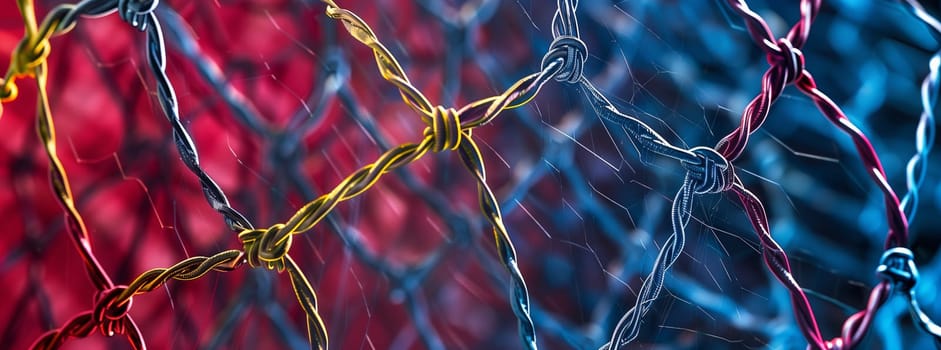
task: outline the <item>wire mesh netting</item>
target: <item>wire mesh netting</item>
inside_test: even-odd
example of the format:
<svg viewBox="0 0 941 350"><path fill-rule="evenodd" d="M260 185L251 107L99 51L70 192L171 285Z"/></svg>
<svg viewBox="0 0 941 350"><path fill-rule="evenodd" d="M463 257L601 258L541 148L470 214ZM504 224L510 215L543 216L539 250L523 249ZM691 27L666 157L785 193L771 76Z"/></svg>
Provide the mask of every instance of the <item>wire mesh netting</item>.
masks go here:
<svg viewBox="0 0 941 350"><path fill-rule="evenodd" d="M516 348L639 349L927 349L940 344L941 330L930 318L941 316L938 225L941 202L937 153L931 153L941 57L939 4L907 1L834 1L382 0L370 1L254 0L228 1L86 0L81 2L17 0L0 3L0 67L10 67L1 87L0 215L6 229L0 240L0 348L163 348L508 349Z"/></svg>

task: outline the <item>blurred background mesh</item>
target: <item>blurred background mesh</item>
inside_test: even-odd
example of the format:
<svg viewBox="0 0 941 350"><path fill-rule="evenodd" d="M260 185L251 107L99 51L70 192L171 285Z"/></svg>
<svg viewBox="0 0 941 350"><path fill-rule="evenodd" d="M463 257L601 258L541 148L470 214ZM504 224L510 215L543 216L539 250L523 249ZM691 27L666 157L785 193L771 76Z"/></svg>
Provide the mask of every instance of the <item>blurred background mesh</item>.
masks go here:
<svg viewBox="0 0 941 350"><path fill-rule="evenodd" d="M163 1L159 10L167 41L169 74L180 100L181 116L196 142L204 168L225 190L233 204L260 228L280 221L394 144L418 140L425 125L378 74L370 50L350 38L316 1L286 0ZM475 131L529 287L540 345L545 348L596 348L607 340L617 319L633 304L636 291L670 231L670 202L685 173L672 163L641 165L623 129L601 123L576 88L550 83L533 102ZM328 222L298 237L292 253L318 292L321 314L337 349L519 348L516 322L507 301L508 280L493 251L490 229L478 211L475 183L455 155L444 152L389 175L366 194L339 206ZM178 157L146 64L143 35L113 15L96 19L82 18L73 32L52 40L49 91L59 139L58 147L98 257L116 283L126 283L145 270L239 246L236 236L204 199L197 182ZM773 235L790 255L796 278L809 294L824 335L836 336L844 319L865 305L887 230L880 195L867 179L850 139L831 126L808 99L788 87L736 166L743 181L767 204ZM741 111L758 90L766 59L721 1L579 1L579 23L590 54L585 74L624 111L645 121L673 142L712 146L738 123ZM757 240L740 208L726 196L712 195L696 202L687 245L631 349L747 348L802 349L807 345L794 323L789 298L761 263ZM454 107L501 92L517 79L537 70L551 39L552 0L343 1L343 5L367 21L433 103ZM19 100L3 106L0 143L0 345L18 350L92 305L93 288L81 266L49 184L48 167L35 132L35 81L22 80ZM874 142L893 188L903 193L905 164L915 149L915 130L921 110L919 88L937 44L922 23L893 1L825 1L803 53L818 83ZM242 269L174 283L134 299L132 312L150 348L306 348L304 320L286 276L262 269ZM930 315L941 315L936 291L941 280L939 159L932 155L918 216L912 224L913 250L922 270L920 301ZM918 349L930 347L930 339L913 326L903 301L894 299L880 312L861 349ZM800 16L797 1L750 1L779 36ZM0 53L12 52L23 32L14 1L0 3ZM123 338L97 335L67 343L66 348L127 348ZM40 17L61 1L37 1ZM939 14L938 2L927 2L929 12Z"/></svg>

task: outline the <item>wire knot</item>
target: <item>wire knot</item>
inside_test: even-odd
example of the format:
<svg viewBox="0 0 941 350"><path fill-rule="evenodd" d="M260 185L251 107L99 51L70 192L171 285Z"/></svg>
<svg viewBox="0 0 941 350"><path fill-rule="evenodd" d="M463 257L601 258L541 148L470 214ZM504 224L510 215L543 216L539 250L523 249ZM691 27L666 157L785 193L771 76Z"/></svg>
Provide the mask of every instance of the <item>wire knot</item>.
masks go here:
<svg viewBox="0 0 941 350"><path fill-rule="evenodd" d="M694 192L698 194L715 193L720 193L732 188L735 179L734 168L725 157L712 148L699 146L689 150L698 156L700 163L689 166L688 170L692 176Z"/></svg>
<svg viewBox="0 0 941 350"><path fill-rule="evenodd" d="M126 291L128 286L124 285L119 285L106 290L101 291L95 295L95 307L92 316L102 334L109 337L118 334L125 334L127 327L126 317L132 304L132 299L122 300L117 299Z"/></svg>
<svg viewBox="0 0 941 350"><path fill-rule="evenodd" d="M576 83L582 78L583 70L587 57L587 48L584 42L580 38L566 35L562 35L555 38L542 60L541 67L545 70L549 65L557 60L561 60L561 67L554 76L555 80L562 82Z"/></svg>
<svg viewBox="0 0 941 350"><path fill-rule="evenodd" d="M895 247L884 252L879 265L876 271L879 276L896 286L900 287L905 292L910 291L915 285L919 277L917 269L913 259L913 254L908 248L900 247Z"/></svg>
<svg viewBox="0 0 941 350"><path fill-rule="evenodd" d="M431 151L440 152L447 150L455 150L461 145L463 133L459 112L452 108L445 108L441 106L435 106L431 115L431 125L425 129L425 135L433 138L434 143Z"/></svg>
<svg viewBox="0 0 941 350"><path fill-rule="evenodd" d="M794 82L801 76L804 69L804 57L802 51L794 47L788 39L781 38L776 41L778 51L773 53L769 53L767 59L770 65L782 67L785 77L785 82L789 84Z"/></svg>
<svg viewBox="0 0 941 350"><path fill-rule="evenodd" d="M118 11L122 19L129 24L140 31L145 31L147 27L146 17L157 8L160 0L118 0Z"/></svg>
<svg viewBox="0 0 941 350"><path fill-rule="evenodd" d="M284 228L284 224L276 224L265 230L250 230L244 231L239 234L239 240L242 242L246 257L250 266L255 267L264 264L269 270L276 270L280 272L285 269L285 264L284 259L290 249L292 242L292 235L288 234L283 237L279 238L280 230Z"/></svg>
<svg viewBox="0 0 941 350"><path fill-rule="evenodd" d="M26 75L33 76L32 70L45 62L51 51L51 47L48 40L41 40L33 42L30 38L24 38L18 45L15 50L13 63L16 69L17 75ZM10 93L14 96L16 93L15 86ZM6 85L13 86L12 81Z"/></svg>

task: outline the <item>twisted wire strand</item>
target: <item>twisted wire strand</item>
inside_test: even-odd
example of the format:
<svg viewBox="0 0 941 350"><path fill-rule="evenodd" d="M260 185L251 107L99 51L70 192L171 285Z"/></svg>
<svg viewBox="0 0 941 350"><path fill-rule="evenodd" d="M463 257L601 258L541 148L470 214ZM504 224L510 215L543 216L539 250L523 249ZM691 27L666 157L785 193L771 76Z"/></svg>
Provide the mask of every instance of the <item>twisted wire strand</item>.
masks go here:
<svg viewBox="0 0 941 350"><path fill-rule="evenodd" d="M688 150L673 146L648 125L635 118L623 114L586 78L582 75L584 62L587 56L587 47L578 35L576 10L577 0L558 0L552 27L554 38L551 49L543 58L543 65L553 62L562 66L555 80L577 84L589 99L590 105L601 118L620 125L627 132L641 159L646 164L650 165L654 154L678 160L687 171L683 184L674 196L671 216L672 232L658 253L651 271L644 280L633 307L623 314L616 325L609 341L600 348L605 349L619 348L633 341L639 334L642 319L662 290L667 272L681 255L686 240L685 229L691 217L691 207L695 195L725 192L740 182L734 172L734 168L723 155L708 147L696 147Z"/></svg>
<svg viewBox="0 0 941 350"><path fill-rule="evenodd" d="M786 253L780 245L776 242L771 234L770 225L764 205L756 195L738 183L734 190L748 217L761 243L761 250L762 258L769 270L782 285L788 290L798 327L808 341L810 347L816 349L827 349L817 323L808 298L794 277Z"/></svg>
<svg viewBox="0 0 941 350"><path fill-rule="evenodd" d="M662 290L666 273L679 256L685 241L685 228L691 216L691 205L695 194L720 193L730 190L749 199L745 203L751 217L762 217L753 223L763 247L762 254L767 264L781 267L772 271L793 292L794 303L810 304L790 275L790 268L785 253L771 236L763 206L759 200L741 184L741 180L735 175L733 166L715 150L705 147L695 147L687 151L672 145L643 122L621 113L587 79L582 81L581 86L596 113L605 120L616 123L624 128L638 152L641 161L650 165L654 154L678 160L687 171L686 178L674 198L671 219L673 231L659 252L653 268L643 284L634 306L622 316L610 340L602 349L618 348L629 343L638 336L641 319ZM814 315L805 313L803 318L812 320Z"/></svg>
<svg viewBox="0 0 941 350"><path fill-rule="evenodd" d="M934 144L936 131L934 110L936 106L941 83L941 50L937 50L929 62L929 72L925 77L921 86L922 113L919 119L916 137L916 153L910 158L906 168L906 181L907 191L903 196L901 203L902 209L909 222L913 221L916 214L919 200L919 191L924 181L928 166L928 157ZM933 16L927 12L917 0L904 0L903 3L909 11L925 24L936 39L941 43L941 23Z"/></svg>
<svg viewBox="0 0 941 350"><path fill-rule="evenodd" d="M21 77L31 76L36 78L39 98L36 129L50 164L50 181L59 203L65 211L66 226L84 263L88 274L98 292L95 298L96 306L94 310L78 314L59 329L47 332L34 343L32 349L52 349L60 347L69 338L87 336L96 329L106 336L112 336L116 333L125 334L131 346L136 349L145 349L146 345L135 322L127 313L130 309L131 299L138 289L126 294L118 294L126 290L126 286L115 286L92 251L90 239L86 225L76 207L66 172L57 154L55 132L47 90L48 67L46 60L51 50L49 38L68 32L73 28L79 16L99 16L114 12L118 6L132 6L136 1L100 1L88 0L75 4L65 4L57 6L44 19L41 26L37 27L33 1L21 0L18 5L26 27L25 35L12 54L11 65L2 83L2 101L7 102L14 100L19 93L14 80ZM191 261L185 261L174 268L165 276L156 276L164 281L168 278L187 279ZM134 11L123 12L135 19ZM152 11L157 4L153 4L148 11ZM146 26L144 22L139 28L143 30Z"/></svg>
<svg viewBox="0 0 941 350"><path fill-rule="evenodd" d="M58 349L70 338L81 338L90 335L97 327L101 329L103 322L109 327L106 331L125 333L133 349L147 349L139 330L128 315L133 296L149 292L165 284L171 279L183 281L194 280L212 271L227 272L239 267L245 260L244 253L237 250L228 250L208 257L202 256L195 256L182 261L168 268L158 268L147 271L137 277L128 285L117 286L105 293L100 293L96 298L95 309L80 313L68 321L61 327L46 333L30 347L37 350ZM114 334L104 333L109 336Z"/></svg>
<svg viewBox="0 0 941 350"><path fill-rule="evenodd" d="M934 144L936 131L934 111L936 106L941 83L941 50L937 50L929 61L929 72L924 79L921 86L921 96L923 111L920 117L916 137L916 153L909 161L906 168L906 183L908 190L901 202L900 206L910 223L914 219L918 205L918 193L926 175L929 154ZM877 271L886 281L905 296L909 303L910 314L917 325L934 339L937 348L941 349L941 328L921 308L917 300L916 292L914 287L918 279L918 273L912 252L908 248L898 247L885 250ZM941 22L927 12L917 0L906 0L904 3L907 9L926 25L935 38L941 42Z"/></svg>
<svg viewBox="0 0 941 350"><path fill-rule="evenodd" d="M812 99L821 113L839 129L851 138L863 163L867 168L868 175L883 194L886 216L889 227L885 244L886 248L908 246L908 224L903 206L887 181L885 173L878 156L868 139L845 115L841 109L828 96L818 89L810 72L802 68L803 58L799 51L790 50L790 45L778 46L793 52L778 59L786 59L797 57L795 61L801 69L793 71L800 74L792 79L798 89ZM882 283L872 289L867 308L851 316L846 320L840 337L824 341L814 318L810 305L799 300L806 299L796 282L790 276L789 268L780 261L766 259L766 264L790 292L800 328L809 342L808 348L823 349L839 349L853 347L861 341L870 325L874 314L887 299L890 290ZM730 2L731 6L745 21L753 40L769 54L769 61L773 66L770 31L762 17L751 11L743 0ZM819 8L819 1L806 1L801 1L801 18L788 34L787 38L779 39L778 44L794 41L798 48L805 41L811 24ZM767 115L765 110L756 123L755 117L742 119L742 125L721 141L719 146L732 145L727 154L734 154L744 148L748 133L754 132ZM761 207L751 203L761 203L749 193L739 192L739 197L750 213L749 218L757 230L767 220ZM920 127L919 139L929 132Z"/></svg>
<svg viewBox="0 0 941 350"><path fill-rule="evenodd" d="M65 211L66 226L84 263L90 279L98 290L108 289L114 285L91 250L89 233L82 217L76 207L66 172L57 154L55 132L47 90L48 67L45 60L51 50L47 39L55 34L67 31L74 25L74 19L82 10L81 6L67 5L59 6L46 17L41 28L36 29L35 12L32 1L19 1L20 9L27 27L26 35L14 52L10 70L11 77L27 74L37 79L38 101L36 130L49 162L50 182L60 205ZM5 80L12 91L16 91L14 79ZM66 18L72 18L71 25L65 22Z"/></svg>
<svg viewBox="0 0 941 350"><path fill-rule="evenodd" d="M885 244L886 248L908 245L908 223L900 207L900 203L894 191L888 183L885 173L878 155L866 136L846 116L842 109L817 87L815 81L810 73L805 71L800 81L797 85L798 89L810 98L829 121L840 130L851 138L864 165L870 178L883 194L886 215L889 227Z"/></svg>
<svg viewBox="0 0 941 350"><path fill-rule="evenodd" d="M513 281L513 308L519 322L524 345L535 349L535 331L531 320L528 294L524 280L516 264L517 258L509 236L503 224L498 205L485 183L485 169L475 142L471 137L471 130L482 124L472 125L473 121L492 120L500 111L520 105L518 99L531 99L537 89L548 80L550 71L545 71L523 78L500 95L480 100L457 110L435 107L424 133L424 138L418 143L407 143L385 151L375 162L366 165L344 179L330 191L301 207L286 223L275 225L265 230L245 230L239 234L251 265L263 264L272 269L282 270L287 266L292 236L310 230L326 217L339 203L353 198L365 192L385 174L420 159L429 151L461 150L462 158L478 180L482 210L494 226L494 233L498 252ZM292 278L302 279L303 274L292 274ZM305 289L299 291L295 284L295 293L308 293ZM307 316L318 318L315 310ZM461 122L466 116L472 122ZM311 299L314 295L312 289L309 293ZM307 298L298 294L299 299Z"/></svg>
<svg viewBox="0 0 941 350"><path fill-rule="evenodd" d="M115 286L92 251L90 237L83 219L76 206L66 171L57 155L55 131L48 94L48 65L46 61L51 49L48 39L54 35L69 31L74 26L77 15L85 13L96 4L90 1L86 1L77 5L62 5L54 9L44 20L41 28L37 28L33 1L25 0L17 2L26 27L24 38L14 51L11 66L4 81L4 98L15 99L17 92L14 81L16 77L26 75L35 77L37 81L38 103L36 129L49 163L50 182L58 202L65 212L66 227L85 266L85 270L98 293L96 300L115 291ZM61 331L49 331L33 347L40 348L58 347L66 339L73 336L86 336L97 327L105 336L111 336L117 333L125 334L134 348L145 348L136 323L126 313L127 307L121 312L108 316L99 311L80 314L66 325Z"/></svg>
<svg viewBox="0 0 941 350"><path fill-rule="evenodd" d="M719 141L715 148L731 161L736 160L744 151L750 135L759 129L766 119L772 106L787 85L798 82L802 77L804 69L804 57L801 49L808 38L811 25L819 10L821 0L801 0L801 17L791 28L785 37L776 39L764 19L749 8L745 0L728 0L728 4L732 7L733 11L743 18L752 39L766 54L770 66L762 76L761 91L747 106L742 113L740 125Z"/></svg>
<svg viewBox="0 0 941 350"><path fill-rule="evenodd" d="M199 180L204 196L211 207L222 215L227 225L234 231L249 230L253 229L252 224L239 212L231 207L227 197L223 191L200 165L198 152L191 136L181 122L178 101L174 88L166 72L166 55L165 44L161 24L155 12L157 0L120 0L128 8L122 12L122 17L137 29L147 33L147 54L148 62L156 83L160 104L173 130L173 136L177 150L184 164Z"/></svg>
<svg viewBox="0 0 941 350"><path fill-rule="evenodd" d="M883 193L889 227L885 244L886 249L897 247L908 247L908 231L907 222L897 197L887 182L883 168L871 144L863 133L850 121L836 104L817 88L815 83L809 72L805 72L802 80L798 85L799 90L809 96L826 117L842 131L851 137L863 162L868 169L867 173ZM884 304L891 290L877 286L872 290L867 308L853 315L844 322L843 330L841 336L817 347L826 349L838 349L849 348L859 343L865 335L870 325L874 313Z"/></svg>
<svg viewBox="0 0 941 350"><path fill-rule="evenodd" d="M52 9L43 20L41 24L37 26L34 2L30 0L17 0L17 4L26 29L24 35L12 53L10 65L0 83L0 102L6 103L14 101L18 96L17 79L25 77L35 77L35 68L45 62L51 50L49 39L54 36L66 33L73 29L79 16L87 16L91 17L104 15L113 10L108 0L85 0L75 4L61 4ZM2 115L2 104L0 104L0 115Z"/></svg>
<svg viewBox="0 0 941 350"><path fill-rule="evenodd" d="M886 247L906 245L908 233L907 222L904 215L899 208L899 200L887 182L885 173L878 156L868 139L844 114L840 108L825 94L818 90L811 74L804 67L804 59L800 49L808 37L810 27L819 10L820 0L802 0L800 8L801 17L784 38L774 40L773 35L764 19L750 9L745 0L728 0L733 10L743 18L752 38L767 54L770 67L763 77L762 92L746 108L740 125L717 144L716 149L733 162L743 151L748 139L748 135L756 131L767 117L771 104L779 95L785 85L793 83L799 90L812 99L822 113L837 127L852 138L858 153L865 166L869 168L868 174L883 194L885 205L885 211L890 229L887 235Z"/></svg>
<svg viewBox="0 0 941 350"><path fill-rule="evenodd" d="M113 290L115 286L92 251L90 238L83 219L75 206L66 172L57 155L55 143L55 131L52 119L47 90L47 63L42 63L36 69L36 77L38 84L39 105L37 123L37 131L41 139L50 164L50 180L57 198L65 211L66 226L84 263L89 276L99 293ZM100 328L103 334L110 336L116 333L126 334L132 345L136 348L144 348L142 339L134 321L125 313L121 317L109 320L106 325L101 317L93 317L89 322L95 321L91 324L102 324ZM59 344L57 336L53 336L53 344ZM71 334L72 330L67 327L65 334ZM89 333L74 333L84 336Z"/></svg>
<svg viewBox="0 0 941 350"><path fill-rule="evenodd" d="M485 169L479 149L474 141L461 144L460 152L462 160L466 168L470 171L477 181L480 208L493 228L493 235L496 243L497 251L502 263L510 274L512 290L511 306L516 316L519 320L518 324L520 335L527 349L537 349L536 336L531 314L532 310L526 285L519 267L515 249L503 221L499 203L487 183Z"/></svg>
<svg viewBox="0 0 941 350"><path fill-rule="evenodd" d="M461 149L462 160L477 179L481 209L493 227L497 250L506 270L511 276L512 307L517 318L521 338L526 348L536 349L536 339L525 281L518 267L515 249L503 223L498 204L485 181L485 168L476 145L471 136L471 129L491 122L502 110L516 108L530 102L544 84L567 68L563 63L557 60L544 65L541 71L521 79L502 94L472 103L458 111L438 106L434 107L422 93L412 85L398 62L363 20L351 11L341 8L333 0L323 0L327 5L327 15L342 22L351 36L372 49L381 75L398 89L403 100L408 106L420 114L421 118L428 126L425 130L425 138L418 144L405 144L384 153L375 163L365 166L342 182L329 193L305 205L281 228L266 231L258 241L264 246L258 250L265 260L278 260L289 248L289 240L285 237L308 230L325 217L339 202L355 197L373 185L382 174L420 159L429 149L436 152Z"/></svg>
<svg viewBox="0 0 941 350"><path fill-rule="evenodd" d="M650 272L644 280L636 299L634 306L624 313L615 326L610 339L601 349L617 349L633 341L639 334L642 319L646 315L654 301L658 298L663 287L667 272L678 259L685 245L686 238L685 229L691 216L689 211L692 200L692 193L688 184L691 179L687 176L682 187L678 190L673 199L671 221L673 232L660 249Z"/></svg>
<svg viewBox="0 0 941 350"><path fill-rule="evenodd" d="M787 256L771 235L764 207L760 200L743 186L735 175L729 162L742 154L748 138L766 119L771 105L788 83L797 83L801 89L813 85L813 79L804 68L803 56L799 49L806 41L810 27L819 7L819 1L802 1L801 18L784 39L773 40L770 30L762 18L750 10L744 1L730 1L734 8L746 21L746 25L755 41L766 51L771 68L763 75L762 92L747 107L739 127L720 141L714 149L702 147L696 149L700 154L673 146L640 121L622 114L585 78L580 79L582 89L590 99L595 112L604 119L618 123L629 135L643 162L649 163L651 153L680 160L689 172L699 168L701 193L735 190L762 244L763 260L778 280L789 290L799 327L812 347L823 349L832 345L823 341L808 299L792 275ZM645 281L634 308L622 317L610 341L603 348L622 346L637 337L640 319L653 299L662 287L663 275L675 259L683 241L684 227L689 215L689 174L675 199L673 214L674 232L662 248L653 270ZM885 194L888 208L893 198L897 209L898 202L891 189L884 181L885 176L877 157L865 137L846 118L834 120L857 141L857 147L864 162L873 169L872 175ZM890 231L890 239L907 233L907 226L903 217L894 216L891 210L887 209L887 215L896 230ZM833 115L829 111L839 109L833 103L821 103L829 100L824 94L813 94L826 115ZM868 317L862 317L858 325L868 325ZM725 164L725 170L715 164ZM885 299L875 295L875 300Z"/></svg>

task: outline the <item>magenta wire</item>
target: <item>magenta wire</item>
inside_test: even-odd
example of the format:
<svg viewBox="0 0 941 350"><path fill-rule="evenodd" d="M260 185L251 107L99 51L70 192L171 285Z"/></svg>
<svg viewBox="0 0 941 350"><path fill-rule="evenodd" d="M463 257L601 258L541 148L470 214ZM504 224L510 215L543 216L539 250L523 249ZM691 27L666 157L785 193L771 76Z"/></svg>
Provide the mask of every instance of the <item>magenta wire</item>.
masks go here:
<svg viewBox="0 0 941 350"><path fill-rule="evenodd" d="M800 49L806 42L811 26L820 6L820 0L801 0L801 17L784 38L775 40L767 24L762 17L750 10L744 0L729 0L729 5L744 19L751 37L765 52L770 66L762 79L762 90L749 104L743 112L740 125L718 143L716 149L731 161L741 155L751 134L755 132L767 118L770 107L786 86L793 83L799 90L812 99L824 116L843 132L851 137L869 176L883 194L886 216L889 228L885 244L886 249L908 246L908 223L899 205L899 199L888 183L880 160L870 141L846 116L843 112L826 94L819 90L812 76L804 67L804 58ZM785 253L771 238L765 208L756 196L743 187L737 185L735 190L760 238L763 249L762 253L765 263L773 274L789 291L799 328L809 343L808 347L816 349L838 349L851 348L859 343L865 335L877 310L884 304L891 292L888 282L881 282L872 289L866 308L849 317L845 322L840 337L825 341L820 331L807 297L793 276Z"/></svg>

